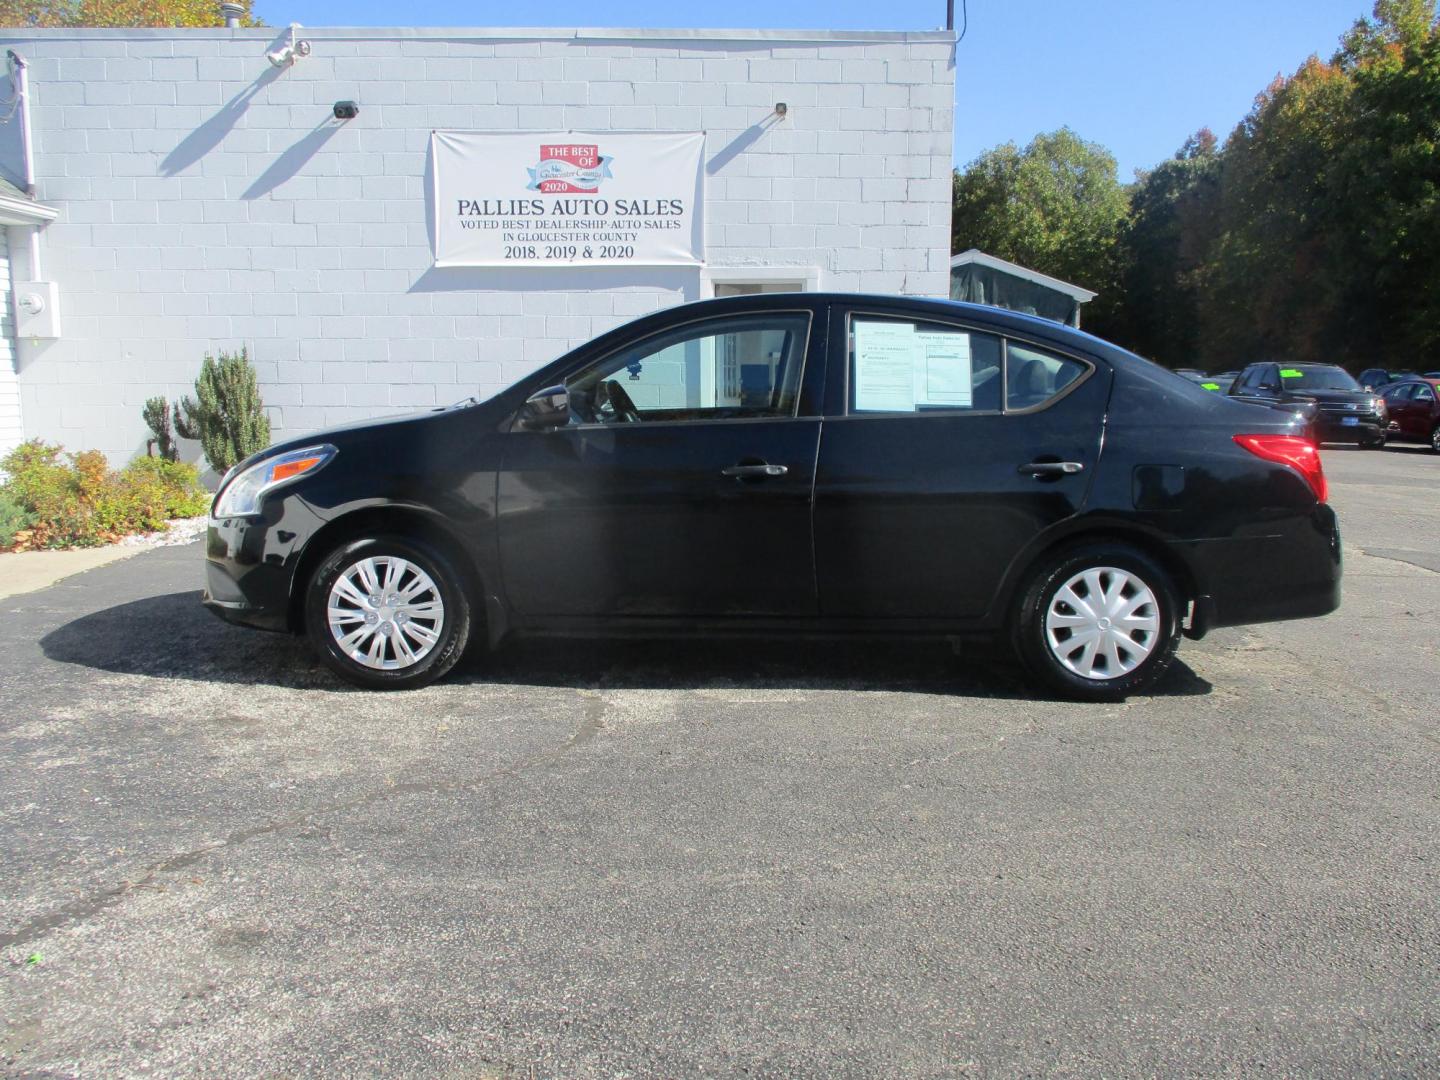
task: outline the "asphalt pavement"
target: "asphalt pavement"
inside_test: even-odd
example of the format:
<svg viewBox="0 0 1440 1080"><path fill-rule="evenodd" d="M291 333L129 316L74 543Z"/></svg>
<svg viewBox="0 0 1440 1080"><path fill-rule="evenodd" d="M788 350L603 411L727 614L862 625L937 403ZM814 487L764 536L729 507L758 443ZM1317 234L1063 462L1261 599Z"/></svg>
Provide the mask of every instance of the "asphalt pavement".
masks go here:
<svg viewBox="0 0 1440 1080"><path fill-rule="evenodd" d="M1440 1075L1440 458L1419 449L1325 452L1347 553L1344 608L1330 618L1225 631L1189 643L1159 692L1115 707L1045 700L996 657L915 644L649 643L517 647L418 693L379 696L338 686L297 641L224 626L199 609L200 546L159 549L0 604L0 1072L16 1076L865 1077Z"/></svg>

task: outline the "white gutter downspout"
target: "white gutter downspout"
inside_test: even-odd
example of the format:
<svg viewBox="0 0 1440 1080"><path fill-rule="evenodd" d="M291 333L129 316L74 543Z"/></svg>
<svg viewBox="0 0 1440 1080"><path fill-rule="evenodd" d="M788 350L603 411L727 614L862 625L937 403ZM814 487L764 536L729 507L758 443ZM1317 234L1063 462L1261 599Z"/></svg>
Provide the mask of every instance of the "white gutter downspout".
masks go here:
<svg viewBox="0 0 1440 1080"><path fill-rule="evenodd" d="M23 168L23 177L26 195L32 199L36 197L28 73L28 65L22 56L13 50L8 50L8 56L16 72L16 90L20 115ZM40 250L40 228L37 224L29 229L30 280L35 281L43 280Z"/></svg>

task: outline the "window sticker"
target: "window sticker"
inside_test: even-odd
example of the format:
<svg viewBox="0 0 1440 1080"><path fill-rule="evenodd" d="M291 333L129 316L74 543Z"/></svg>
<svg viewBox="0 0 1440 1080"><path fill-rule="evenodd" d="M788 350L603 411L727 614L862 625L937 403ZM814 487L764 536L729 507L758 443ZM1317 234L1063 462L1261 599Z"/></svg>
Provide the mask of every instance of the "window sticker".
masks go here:
<svg viewBox="0 0 1440 1080"><path fill-rule="evenodd" d="M1203 389L1210 391L1217 391L1220 389L1220 385L1215 382L1207 381L1200 384Z"/></svg>
<svg viewBox="0 0 1440 1080"><path fill-rule="evenodd" d="M1296 369L1281 369L1280 373L1281 379L1292 378L1303 378L1303 372Z"/></svg>
<svg viewBox="0 0 1440 1080"><path fill-rule="evenodd" d="M920 331L911 323L855 322L854 406L857 411L912 412L925 408L969 408L972 404L972 359L970 334Z"/></svg>

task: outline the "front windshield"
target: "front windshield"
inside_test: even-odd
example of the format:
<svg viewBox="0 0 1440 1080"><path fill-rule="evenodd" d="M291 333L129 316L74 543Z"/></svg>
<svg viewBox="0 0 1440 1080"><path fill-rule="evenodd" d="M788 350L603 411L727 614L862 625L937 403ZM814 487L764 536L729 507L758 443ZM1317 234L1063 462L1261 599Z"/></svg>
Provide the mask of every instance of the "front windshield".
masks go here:
<svg viewBox="0 0 1440 1080"><path fill-rule="evenodd" d="M1361 390L1360 386L1352 376L1337 366L1312 365L1303 367L1281 367L1280 374L1285 390L1331 389L1340 390Z"/></svg>

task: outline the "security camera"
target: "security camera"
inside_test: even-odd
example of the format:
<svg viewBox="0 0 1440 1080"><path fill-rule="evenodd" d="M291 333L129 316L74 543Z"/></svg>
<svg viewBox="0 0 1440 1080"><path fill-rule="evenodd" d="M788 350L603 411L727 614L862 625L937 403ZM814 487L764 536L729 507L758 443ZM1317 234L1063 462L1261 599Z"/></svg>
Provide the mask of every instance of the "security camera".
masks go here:
<svg viewBox="0 0 1440 1080"><path fill-rule="evenodd" d="M299 59L311 54L311 43L306 40L298 40L296 32L299 28L299 24L292 24L289 30L289 37L285 43L266 52L266 58L275 68L284 68L292 65Z"/></svg>

